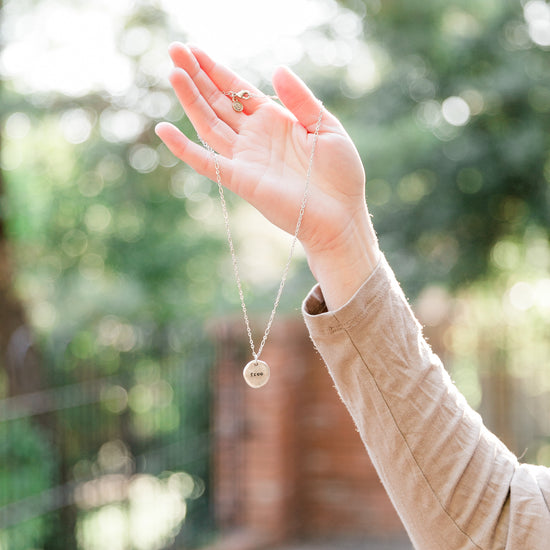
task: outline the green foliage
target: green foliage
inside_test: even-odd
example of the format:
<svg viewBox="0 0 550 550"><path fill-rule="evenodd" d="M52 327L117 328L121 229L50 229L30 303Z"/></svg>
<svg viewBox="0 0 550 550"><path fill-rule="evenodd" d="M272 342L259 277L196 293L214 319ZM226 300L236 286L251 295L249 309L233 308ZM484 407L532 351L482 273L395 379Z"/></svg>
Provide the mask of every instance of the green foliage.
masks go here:
<svg viewBox="0 0 550 550"><path fill-rule="evenodd" d="M547 49L532 42L521 2L504 2L459 0L451 4L438 0L419 3L385 2L343 2L364 15L364 36L377 62L381 80L374 89L346 102L344 116L346 125L357 142L368 172L367 197L382 244L408 290L415 294L429 281L441 281L456 287L483 276L489 268L488 260L492 246L505 237L521 237L532 226L548 229L550 219L548 205L550 125L550 61ZM353 96L346 82L350 75L342 75L342 91ZM467 120L451 120L464 106Z"/></svg>
<svg viewBox="0 0 550 550"><path fill-rule="evenodd" d="M17 293L23 299L42 351L46 378L54 391L52 398L61 464L57 465L60 482L80 486L109 475L123 475L139 484L139 473L158 477L171 472L188 472L202 487L208 478L208 445L203 443L193 450L186 443L208 433L208 378L213 359L212 345L202 327L206 316L223 309L225 302L218 283L218 259L223 246L220 220L211 214L216 205L206 194L209 185L179 166L152 131L159 117L178 121L189 131L166 80L160 83L146 72L137 55L135 83L128 95L91 94L77 100L53 94L21 96L6 82L3 104L8 129L3 145L7 198L5 211L18 269L16 281ZM14 526L4 537L10 550L47 544L47 549L77 547L76 533L90 532L91 507L119 509L105 495L97 501L84 498L80 506L50 522L57 533L45 543L44 518ZM166 29L161 17L151 18L146 9L136 11L120 34L145 24L152 36ZM52 488L51 463L45 468L39 452L29 456L27 467L42 472L43 478L28 478L33 490ZM191 524L209 526L210 512L208 501L189 504ZM12 485L22 490L26 476L0 454L5 476L12 476ZM10 420L3 426L11 432L10 450L27 448L24 433ZM125 452L108 461L105 449L121 440ZM201 533L191 527L184 534L190 544ZM5 494L9 503L20 497L12 491ZM181 527L181 514L173 538ZM93 543L78 542L87 548Z"/></svg>
<svg viewBox="0 0 550 550"><path fill-rule="evenodd" d="M26 419L9 422L0 422L0 507L19 502L30 497L48 501L48 497L42 496L52 487L55 476L55 461L51 444L44 437L43 432L33 425ZM12 550L25 550L36 547L43 541L49 529L47 516L34 517L20 524L16 522L12 525L8 520L16 516L15 511L7 515L8 523L4 528L0 528L0 548ZM28 512L32 507L31 503L26 503L24 513Z"/></svg>

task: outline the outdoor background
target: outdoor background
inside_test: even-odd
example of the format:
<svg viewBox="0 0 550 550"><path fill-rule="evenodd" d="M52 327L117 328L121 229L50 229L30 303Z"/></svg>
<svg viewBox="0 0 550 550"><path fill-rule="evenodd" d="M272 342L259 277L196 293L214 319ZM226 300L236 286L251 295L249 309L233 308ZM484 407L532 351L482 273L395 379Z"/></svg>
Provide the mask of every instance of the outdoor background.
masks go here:
<svg viewBox="0 0 550 550"><path fill-rule="evenodd" d="M167 82L170 65L166 47L175 40L195 42L270 94L269 76L278 64L289 64L343 122L359 149L368 174L367 197L381 244L422 321L437 334L437 346L459 388L492 428L525 460L550 465L550 5L543 0L425 0L421 2L386 0L290 0L242 2L203 0L1 0L0 351L0 546L1 550L134 549L189 548L209 541L214 531L210 501L209 381L216 354L208 327L218 319L238 315L239 306L215 187L176 161L152 132L156 122L169 119L194 136ZM246 277L245 292L253 314L262 320L269 314L289 241L234 197L229 197L237 250ZM302 255L297 254L280 310L297 315L301 300L313 282Z"/></svg>

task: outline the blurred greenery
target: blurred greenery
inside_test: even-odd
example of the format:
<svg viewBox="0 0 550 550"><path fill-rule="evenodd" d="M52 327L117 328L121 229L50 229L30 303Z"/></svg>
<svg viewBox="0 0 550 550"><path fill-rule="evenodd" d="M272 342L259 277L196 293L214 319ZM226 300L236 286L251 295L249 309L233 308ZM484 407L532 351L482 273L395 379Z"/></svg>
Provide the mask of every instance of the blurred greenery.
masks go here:
<svg viewBox="0 0 550 550"><path fill-rule="evenodd" d="M45 439L44 433L31 424L27 419L21 419L16 421L7 423L0 423L0 489L0 507L4 507L11 503L48 490L55 479L55 471L51 445ZM48 534L48 515L43 515L13 526L0 532L0 548L28 549L38 547Z"/></svg>
<svg viewBox="0 0 550 550"><path fill-rule="evenodd" d="M379 64L380 84L368 94L344 102L346 124L363 155L369 178L367 189L368 200L382 244L408 293L415 296L428 282L440 281L457 288L488 273L491 249L502 239L523 237L528 229L538 227L549 230L549 208L548 204L550 125L550 59L547 48L533 43L521 3L514 1L453 1L428 0L420 5L400 2L343 2L364 12L364 33ZM339 79L341 91L350 95L350 70L346 68L344 78ZM452 114L459 115L465 109L466 120L453 123ZM547 3L530 2L531 7Z"/></svg>
<svg viewBox="0 0 550 550"><path fill-rule="evenodd" d="M171 472L187 472L191 477L185 506L163 533L163 519L158 517L157 538L172 545L187 514L189 528L179 535L178 543L196 541L209 532L210 512L207 498L201 498L208 475L208 377L213 358L212 346L201 327L206 313L225 303L217 279L217 259L225 249L211 218L212 202L204 192L205 186L179 166L152 132L154 122L160 118L180 119L182 113L166 90L167 82L160 82L140 66L136 58L133 88L121 96L95 92L80 98L48 93L20 94L8 80L4 84L2 108L4 123L3 161L8 200L4 202L9 236L17 266L15 289L25 306L39 346L49 386L57 389L51 405L55 412L51 440L58 472L42 467L41 477L24 491L22 481L29 473L28 461L10 460L8 476L24 493L10 490L11 485L1 484L13 502L60 484L73 484L82 488L80 501L71 513L61 510L51 519L49 530L16 526L4 532L5 548L26 550L30 548L111 547L115 544L98 538L95 510L111 506L120 516L110 516L116 538L122 541L130 523L139 521L139 506L126 509L124 502L134 486L149 488L152 507L154 492L167 496L177 485L145 485L139 475L169 477ZM160 40L167 24L159 14L144 7L132 11L120 36L146 23L148 32ZM94 479L118 475L131 476L128 488L114 496L108 490L94 499L85 490ZM22 447L26 437L30 441L36 431L21 431L9 420L10 449ZM34 465L40 469L42 453L36 452ZM62 497L70 504L73 485ZM160 542L149 541L149 549Z"/></svg>
<svg viewBox="0 0 550 550"><path fill-rule="evenodd" d="M168 38L186 40L184 30L174 31L169 12L140 1L132 4L113 39L132 71L129 88L121 91L91 90L78 94L30 90L5 77L2 92L2 165L7 191L0 204L16 262L15 291L24 305L43 360L42 367L53 393L48 396L50 434L28 420L0 420L0 429L9 435L0 448L0 462L10 466L0 470L0 506L54 487L67 487L63 503L45 519L21 517L21 525L2 530L1 549L114 548L112 540L120 540L120 548L154 548L200 544L213 527L208 492L209 444L209 373L216 353L205 329L208 320L238 311L238 298L232 286L222 222L213 186L178 163L152 133L156 120L172 120L190 135L194 133L159 71L158 50L164 57ZM436 283L445 286L453 296L457 321L444 338L458 384L472 402L483 407L481 359L495 349L504 357L502 368L524 380L535 371L514 335L516 323L521 322L530 346L550 332L550 312L540 293L550 267L548 192L550 181L550 10L547 3L491 0L409 3L373 0L341 0L333 16L300 37L304 50L294 67L342 120L356 143L368 173L367 198L382 245L407 292L414 298ZM159 511L169 502L173 513L158 530L160 540L139 543L122 536L140 515L140 494L158 495ZM302 260L285 289L283 308L294 309L312 281ZM252 311L266 313L276 279L246 289ZM534 459L550 460L550 443L543 435L546 425L528 430ZM10 21L14 26L31 8L64 3L42 0L23 6L10 0ZM548 350L539 343L537 375L540 401L547 397L550 383L541 366ZM4 463L3 454L33 449L35 463L28 463L29 454ZM7 374L0 377L0 398L9 396ZM98 524L109 526L110 544L99 537ZM25 489L13 483L29 476ZM508 300L500 314L501 295Z"/></svg>

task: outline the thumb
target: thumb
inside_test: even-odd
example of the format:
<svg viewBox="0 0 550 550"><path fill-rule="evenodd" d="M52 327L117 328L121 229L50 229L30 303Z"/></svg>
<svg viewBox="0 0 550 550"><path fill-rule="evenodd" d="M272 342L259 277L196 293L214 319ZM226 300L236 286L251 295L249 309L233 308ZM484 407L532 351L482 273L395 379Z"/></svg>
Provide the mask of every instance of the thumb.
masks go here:
<svg viewBox="0 0 550 550"><path fill-rule="evenodd" d="M321 101L317 99L313 93L300 78L287 67L282 66L276 69L273 75L272 80L273 86L280 100L285 106L297 119L300 124L310 131L313 131L316 125L322 105Z"/></svg>

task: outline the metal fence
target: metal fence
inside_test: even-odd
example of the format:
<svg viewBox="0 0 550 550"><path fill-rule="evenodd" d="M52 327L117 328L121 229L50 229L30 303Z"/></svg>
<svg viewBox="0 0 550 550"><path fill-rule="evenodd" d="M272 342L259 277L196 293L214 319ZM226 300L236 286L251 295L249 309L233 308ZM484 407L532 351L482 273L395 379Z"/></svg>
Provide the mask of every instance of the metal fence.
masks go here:
<svg viewBox="0 0 550 550"><path fill-rule="evenodd" d="M88 379L79 382L53 386L39 392L0 399L0 550L57 549L157 549L191 547L200 543L211 531L208 480L210 436L208 430L209 402L208 379L212 355L206 342L195 342L202 352L187 354L185 358L171 356L155 360L132 357L138 364L137 370L124 369L125 374Z"/></svg>

